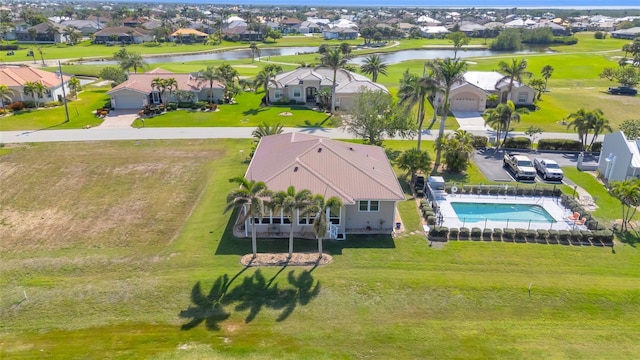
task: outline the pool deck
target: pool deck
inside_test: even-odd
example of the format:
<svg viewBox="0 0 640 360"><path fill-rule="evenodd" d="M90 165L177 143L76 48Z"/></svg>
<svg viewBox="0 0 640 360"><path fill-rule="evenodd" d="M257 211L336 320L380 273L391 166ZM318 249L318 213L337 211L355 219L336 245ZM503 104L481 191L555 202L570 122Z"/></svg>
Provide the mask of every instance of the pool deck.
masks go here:
<svg viewBox="0 0 640 360"><path fill-rule="evenodd" d="M437 200L443 219L442 226L458 228L462 227L473 228L471 227L488 228L514 228L556 230L587 230L586 226L582 225L576 225L575 222L568 219L571 214L570 210L561 205L557 198L545 197L539 197L492 195L472 195L450 194L444 198ZM454 202L477 203L525 204L542 206L556 221L555 223L543 222L506 220L502 221L489 220L476 222L463 221L463 219L459 219L451 204Z"/></svg>

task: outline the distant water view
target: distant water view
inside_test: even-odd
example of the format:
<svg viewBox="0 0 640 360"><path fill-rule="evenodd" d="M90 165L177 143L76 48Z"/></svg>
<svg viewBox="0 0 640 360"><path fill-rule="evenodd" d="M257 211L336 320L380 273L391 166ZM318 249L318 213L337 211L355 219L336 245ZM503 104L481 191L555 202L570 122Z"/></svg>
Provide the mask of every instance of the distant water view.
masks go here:
<svg viewBox="0 0 640 360"><path fill-rule="evenodd" d="M228 60L234 60L249 59L252 55L250 50L246 49L197 54L156 56L144 59L148 64L169 63L179 63L195 61ZM380 55L383 61L389 65L411 60L423 60L440 58L453 57L455 53L451 50L427 49L420 50L403 50L395 52L381 53ZM318 47L286 47L284 48L275 48L261 49L261 59L267 59L271 56L286 56L307 53L313 53L318 51ZM485 49L470 49L465 51L458 51L457 56L461 58L490 56L512 54L515 52L494 51ZM88 65L113 65L117 63L116 61L88 61L82 63ZM550 51L545 48L530 48L516 53L546 52ZM363 63L366 56L357 56L348 61L359 66ZM321 54L317 54L319 58Z"/></svg>

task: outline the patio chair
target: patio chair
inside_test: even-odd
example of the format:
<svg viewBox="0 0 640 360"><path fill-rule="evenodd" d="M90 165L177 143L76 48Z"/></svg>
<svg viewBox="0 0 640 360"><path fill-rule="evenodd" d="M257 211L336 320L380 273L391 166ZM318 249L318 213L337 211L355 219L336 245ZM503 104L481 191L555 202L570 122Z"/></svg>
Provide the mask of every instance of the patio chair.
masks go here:
<svg viewBox="0 0 640 360"><path fill-rule="evenodd" d="M574 212L573 215L569 216L568 219L572 221L578 221L580 218L580 214L578 212Z"/></svg>
<svg viewBox="0 0 640 360"><path fill-rule="evenodd" d="M585 224L586 219L584 217L579 220L575 221L575 225L576 225L580 226Z"/></svg>

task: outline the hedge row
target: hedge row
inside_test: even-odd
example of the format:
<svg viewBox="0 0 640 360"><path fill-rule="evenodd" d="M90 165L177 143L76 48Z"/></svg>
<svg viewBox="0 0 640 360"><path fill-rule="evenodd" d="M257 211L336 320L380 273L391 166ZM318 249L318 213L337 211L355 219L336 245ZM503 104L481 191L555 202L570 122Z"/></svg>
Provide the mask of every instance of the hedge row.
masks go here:
<svg viewBox="0 0 640 360"><path fill-rule="evenodd" d="M462 194L489 195L522 196L535 196L556 197L561 195L561 190L557 187L536 185L522 184L519 183L514 186L510 185L506 187L493 185L488 186L476 185L463 185L457 186L457 193ZM445 189L449 194L451 192L452 185L446 185Z"/></svg>
<svg viewBox="0 0 640 360"><path fill-rule="evenodd" d="M584 150L581 142L580 141L564 139L540 139L538 142L538 150L554 150L577 151L582 151Z"/></svg>
<svg viewBox="0 0 640 360"><path fill-rule="evenodd" d="M544 230L546 229L530 230L519 228L514 229L508 228L482 229L477 227L469 228L449 228L442 226L434 226L430 228L429 237L432 240L439 240L443 241L452 240L474 240L493 241L516 242L534 242L555 244L592 245L613 245L614 233L610 230L598 230L594 231L582 230Z"/></svg>
<svg viewBox="0 0 640 360"><path fill-rule="evenodd" d="M488 143L488 137L484 136L478 136L474 135L473 138L473 144L474 148L486 148Z"/></svg>
<svg viewBox="0 0 640 360"><path fill-rule="evenodd" d="M18 45L16 44L3 44L5 45L0 45L0 51L13 50L18 50Z"/></svg>
<svg viewBox="0 0 640 360"><path fill-rule="evenodd" d="M503 146L504 148L515 149L530 149L531 147L531 140L527 137L513 137L511 138L507 138Z"/></svg>

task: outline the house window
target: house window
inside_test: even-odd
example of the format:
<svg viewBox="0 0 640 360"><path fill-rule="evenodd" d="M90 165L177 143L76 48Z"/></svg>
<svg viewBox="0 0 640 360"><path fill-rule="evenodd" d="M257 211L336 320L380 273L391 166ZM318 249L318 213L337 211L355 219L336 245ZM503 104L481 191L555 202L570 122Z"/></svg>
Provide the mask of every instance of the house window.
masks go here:
<svg viewBox="0 0 640 360"><path fill-rule="evenodd" d="M301 95L301 90L299 88L295 88L293 92L293 96L296 97L300 97Z"/></svg>
<svg viewBox="0 0 640 360"><path fill-rule="evenodd" d="M329 222L332 224L336 225L340 225L341 212L341 208L336 211L330 210L329 218Z"/></svg>
<svg viewBox="0 0 640 360"><path fill-rule="evenodd" d="M274 98L276 99L280 99L281 95L281 94L280 90L275 90L274 94Z"/></svg>
<svg viewBox="0 0 640 360"><path fill-rule="evenodd" d="M379 210L379 201L359 201L358 205L360 213L361 212L378 212Z"/></svg>
<svg viewBox="0 0 640 360"><path fill-rule="evenodd" d="M316 214L312 212L304 214L302 214L298 209L298 224L301 225L309 225L313 224L316 216Z"/></svg>
<svg viewBox="0 0 640 360"><path fill-rule="evenodd" d="M527 101L527 94L526 92L522 92L518 94L518 102L521 103L526 103Z"/></svg>

